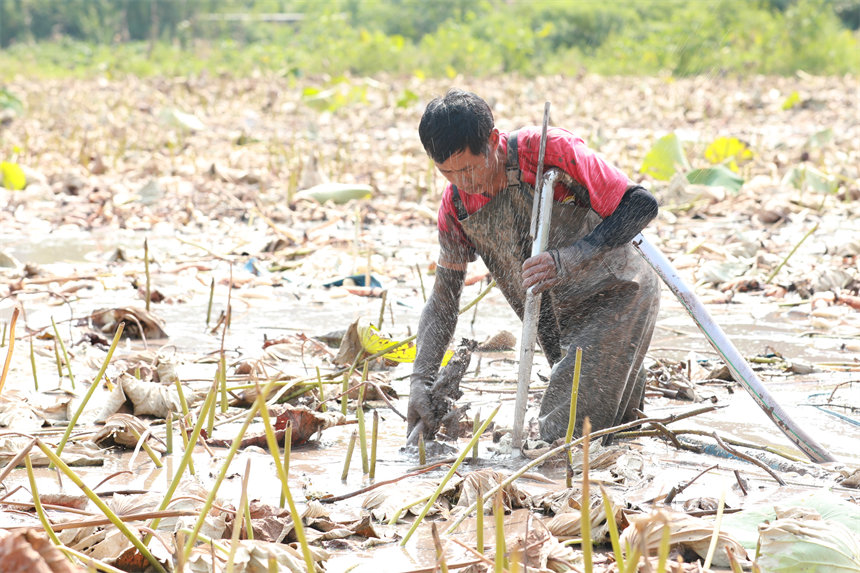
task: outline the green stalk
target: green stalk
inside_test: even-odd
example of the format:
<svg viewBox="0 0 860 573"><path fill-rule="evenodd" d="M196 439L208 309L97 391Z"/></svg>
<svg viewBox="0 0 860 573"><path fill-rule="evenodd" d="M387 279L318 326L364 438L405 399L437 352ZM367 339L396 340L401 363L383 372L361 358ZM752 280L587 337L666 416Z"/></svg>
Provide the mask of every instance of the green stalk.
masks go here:
<svg viewBox="0 0 860 573"><path fill-rule="evenodd" d="M589 470L589 451L591 427L590 421L587 416L584 421L583 432L584 439L582 443L583 449L582 501L581 502L581 520L580 525L582 540L582 545L585 573L591 573L593 569L591 529L591 520Z"/></svg>
<svg viewBox="0 0 860 573"><path fill-rule="evenodd" d="M285 473L289 476L289 472L291 449L292 423L288 422L285 429L284 442L284 451L283 464ZM286 500L286 491L282 486L281 490L280 503L279 507L283 508Z"/></svg>
<svg viewBox="0 0 860 573"><path fill-rule="evenodd" d="M475 434L467 445L462 451L425 506L422 511L400 543L401 546L404 546L423 520L447 483L451 478L483 432L489 425L501 407L500 403L490 414L488 418L479 429L479 433Z"/></svg>
<svg viewBox="0 0 860 573"><path fill-rule="evenodd" d="M476 514L476 545L478 553L483 554L484 552L484 503L482 491L478 488L477 495L477 507L479 508Z"/></svg>
<svg viewBox="0 0 860 573"><path fill-rule="evenodd" d="M215 388L212 387L206 397L193 429L191 436L187 438L189 446L186 447L175 474L157 511L164 511L172 500L172 497L182 478L185 468L190 466L190 462L195 445L201 433L208 410L213 407L216 396ZM149 529L155 530L160 522L160 518L156 518L149 524ZM143 541L148 544L152 534L148 534ZM185 432L183 427L181 434L185 437Z"/></svg>
<svg viewBox="0 0 860 573"><path fill-rule="evenodd" d="M357 439L357 432L358 431L354 430L350 438L347 449L346 456L342 473L341 480L345 482L347 478L352 456L354 451L355 444Z"/></svg>
<svg viewBox="0 0 860 573"><path fill-rule="evenodd" d="M97 388L101 379L105 372L123 332L125 323L121 322L118 326L113 340L102 365L91 385L81 402L78 408L70 420L56 452L57 457L61 456L64 447L71 434L78 419Z"/></svg>
<svg viewBox="0 0 860 573"><path fill-rule="evenodd" d="M419 435L418 445L419 453L419 466L423 466L426 465L426 445L423 431Z"/></svg>
<svg viewBox="0 0 860 573"><path fill-rule="evenodd" d="M227 412L229 404L228 405L227 387L226 382L227 378L226 369L226 357L222 349L220 356L218 370L216 374L219 380L221 391L221 397L220 408L222 413Z"/></svg>
<svg viewBox="0 0 860 573"><path fill-rule="evenodd" d="M387 297L387 290L382 290L380 310L378 321L376 325L377 330L381 330L383 325L385 308Z"/></svg>
<svg viewBox="0 0 860 573"><path fill-rule="evenodd" d="M245 517L246 536L249 541L254 539L253 531L253 527L250 510L250 501L246 498L242 508L243 513Z"/></svg>
<svg viewBox="0 0 860 573"><path fill-rule="evenodd" d="M493 509L495 524L495 552L494 573L504 573L505 565L505 557L506 543L504 535L504 511L502 501L502 494L500 490L494 498Z"/></svg>
<svg viewBox="0 0 860 573"><path fill-rule="evenodd" d="M149 263L149 258L148 241L145 237L144 244L144 253L145 275L145 309L149 312L151 301L151 281Z"/></svg>
<svg viewBox="0 0 860 573"><path fill-rule="evenodd" d="M573 385L572 385L568 425L566 433L565 443L570 443L572 438L575 425L578 397L578 393L581 371L582 349L577 346L575 359ZM572 450L567 450L568 464L566 483L568 489L572 488L572 475L571 470L573 462L572 454Z"/></svg>
<svg viewBox="0 0 860 573"><path fill-rule="evenodd" d="M320 404L319 408L321 412L327 412L327 407L325 401L324 387L319 367L317 365L316 369L318 389Z"/></svg>
<svg viewBox="0 0 860 573"><path fill-rule="evenodd" d="M473 421L473 436L477 432L480 425L480 411L478 411ZM472 462L477 462L478 458L478 449L479 443L477 440L473 448L472 457Z"/></svg>
<svg viewBox="0 0 860 573"><path fill-rule="evenodd" d="M363 405L364 394L366 386L362 384L359 391L359 397L356 412L358 423L359 440L362 463L362 470L363 474L369 474L369 469L368 452ZM367 369L367 364L366 362L362 382L366 379Z"/></svg>
<svg viewBox="0 0 860 573"><path fill-rule="evenodd" d="M31 335L30 340L30 358L31 366L33 374L34 387L35 391L39 391L37 372L34 353L33 337Z"/></svg>
<svg viewBox="0 0 860 573"><path fill-rule="evenodd" d="M75 558L87 564L89 568L87 573L94 573L97 571L101 571L105 573L127 573L119 569L92 557L63 545L56 547L70 558Z"/></svg>
<svg viewBox="0 0 860 573"><path fill-rule="evenodd" d="M54 347L55 360L57 368L59 380L59 385L62 385L62 376L63 378L62 369L62 364L56 339L54 339L54 343L53 347Z"/></svg>
<svg viewBox="0 0 860 573"><path fill-rule="evenodd" d="M378 434L379 416L378 411L374 409L373 416L371 446L371 455L369 477L372 481L375 477L375 473L377 457L377 448Z"/></svg>
<svg viewBox="0 0 860 573"><path fill-rule="evenodd" d="M724 489L720 495L715 522L714 528L709 547L704 566L704 569L709 569L716 549L720 531L721 523L725 502L726 491Z"/></svg>
<svg viewBox="0 0 860 573"><path fill-rule="evenodd" d="M210 285L209 297L208 301L206 317L206 325L208 328L211 318L211 314L213 302L215 286L215 281L214 276L211 280Z"/></svg>
<svg viewBox="0 0 860 573"><path fill-rule="evenodd" d="M609 529L611 543L617 566L619 571L624 571L624 561L622 549L620 542L618 527L615 517L615 513L608 493L602 485L600 487L603 499L604 511L606 515Z"/></svg>
<svg viewBox="0 0 860 573"><path fill-rule="evenodd" d="M53 317L51 317L51 321L56 338L60 346L62 353L67 369L68 374L71 384L73 391L75 388L75 382L68 353L66 348L64 342L60 336L58 329Z"/></svg>
<svg viewBox="0 0 860 573"><path fill-rule="evenodd" d="M11 320L11 329L9 342L9 346L2 370L0 373L0 391L1 393L8 373L14 348L14 342L15 324L20 311L18 307L15 307ZM5 327L3 337L0 337L0 340L5 340Z"/></svg>
<svg viewBox="0 0 860 573"><path fill-rule="evenodd" d="M145 543L141 541L137 534L133 533L123 521L80 479L76 473L69 468L62 459L37 438L36 444L51 461L53 465L57 466L102 512L111 522L138 550L145 559L160 573L168 573L162 565L150 552Z"/></svg>
<svg viewBox="0 0 860 573"><path fill-rule="evenodd" d="M264 397L268 394L275 381L271 380L267 384L264 391L258 395L256 404L264 423L268 448L273 453L274 461L285 494L297 539L301 547L308 573L313 573L316 569L312 554L305 534L301 516L297 509L289 488L288 478L284 465L279 462L277 441L272 427ZM226 473L226 466L230 464L228 459L220 476L221 480ZM253 415L252 411L244 428L245 430ZM236 448L241 439L233 441ZM187 544L186 553L190 550Z"/></svg>
<svg viewBox="0 0 860 573"><path fill-rule="evenodd" d="M415 266L416 270L419 279L423 302L426 303L427 300L425 287L420 267L417 262Z"/></svg>
<svg viewBox="0 0 860 573"><path fill-rule="evenodd" d="M24 459L33 499L36 512L45 531L55 546L61 546L62 544L54 531L41 503L36 481L33 471L32 461L29 452Z"/></svg>
<svg viewBox="0 0 860 573"><path fill-rule="evenodd" d="M226 569L227 573L233 573L234 565L235 553L238 547L241 528L243 524L243 520L245 516L242 510L246 506L247 500L247 491L249 476L251 468L251 461L249 458L246 462L245 473L243 477L239 504L236 509L233 524L229 553L226 565Z"/></svg>
<svg viewBox="0 0 860 573"><path fill-rule="evenodd" d="M348 396L348 381L349 373L344 373L342 385L341 410L342 415L347 416Z"/></svg>
<svg viewBox="0 0 860 573"><path fill-rule="evenodd" d="M173 451L173 416L172 411L169 411L166 420L166 455L172 455Z"/></svg>
<svg viewBox="0 0 860 573"><path fill-rule="evenodd" d="M213 406L208 412L207 419L207 424L206 428L207 432L207 435L211 436L213 432L214 428L215 415L217 406ZM216 389L219 385L218 377L216 376L214 383L215 383Z"/></svg>
<svg viewBox="0 0 860 573"><path fill-rule="evenodd" d="M776 276L789 259L805 241L806 239L818 229L819 223L816 223L800 240L785 257L780 263L768 276L765 280L766 283L770 283L772 279Z"/></svg>
<svg viewBox="0 0 860 573"><path fill-rule="evenodd" d="M661 539L658 551L658 556L657 573L666 573L666 567L670 546L670 535L671 533L669 524L665 523L661 531Z"/></svg>
<svg viewBox="0 0 860 573"><path fill-rule="evenodd" d="M157 455L151 447L146 441L143 441L141 445L144 450L151 459L157 468L163 467L162 463ZM135 436L139 443L141 440L141 435L136 429L129 425L128 428Z"/></svg>

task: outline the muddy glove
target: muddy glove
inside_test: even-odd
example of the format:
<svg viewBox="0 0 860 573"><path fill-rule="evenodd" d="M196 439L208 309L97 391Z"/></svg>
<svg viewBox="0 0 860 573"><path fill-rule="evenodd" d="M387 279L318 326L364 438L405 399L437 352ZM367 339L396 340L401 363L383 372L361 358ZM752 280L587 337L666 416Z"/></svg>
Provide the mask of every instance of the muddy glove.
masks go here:
<svg viewBox="0 0 860 573"><path fill-rule="evenodd" d="M424 308L419 322L417 342L417 353L411 378L409 404L407 414L407 436L411 435L413 430L419 423L423 423L423 432L426 438L430 439L434 437L440 422L433 404L434 400L430 389L435 381L441 361L446 349L452 340L458 317L458 306L465 279L465 272L452 270L439 266L437 272L433 289ZM417 434L413 440L417 444Z"/></svg>
<svg viewBox="0 0 860 573"><path fill-rule="evenodd" d="M601 256L613 248L626 244L631 240L657 215L658 207L656 200L648 191L639 186L631 186L627 190L613 213L608 216L585 237L569 246L550 250L530 258L523 263L522 270L523 286L527 289L533 286L536 294L553 287L562 281L575 278L578 271L595 257Z"/></svg>

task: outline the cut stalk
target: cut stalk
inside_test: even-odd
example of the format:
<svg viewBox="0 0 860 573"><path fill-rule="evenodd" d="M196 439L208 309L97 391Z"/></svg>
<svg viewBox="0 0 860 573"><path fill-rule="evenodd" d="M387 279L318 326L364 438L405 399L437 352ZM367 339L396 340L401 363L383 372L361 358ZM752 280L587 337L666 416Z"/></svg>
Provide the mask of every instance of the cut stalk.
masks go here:
<svg viewBox="0 0 860 573"><path fill-rule="evenodd" d="M404 546L423 520L447 483L454 474L471 449L478 438L489 425L501 407L500 403L490 414L488 418L479 429L479 433L473 436L472 439L462 451L450 469L426 504L421 513L415 521L401 542L401 546Z"/></svg>
<svg viewBox="0 0 860 573"><path fill-rule="evenodd" d="M149 262L149 256L148 241L145 237L144 244L144 254L145 276L145 307L148 312L150 310L151 300L151 280Z"/></svg>
<svg viewBox="0 0 860 573"><path fill-rule="evenodd" d="M341 411L342 415L347 416L348 396L348 381L349 373L345 371L343 378L342 386L341 405Z"/></svg>
<svg viewBox="0 0 860 573"><path fill-rule="evenodd" d="M321 412L327 412L327 407L325 401L324 387L319 367L317 365L316 369L318 389L320 404L319 408Z"/></svg>
<svg viewBox="0 0 860 573"><path fill-rule="evenodd" d="M354 430L350 438L347 449L346 456L342 473L341 480L345 482L347 478L352 456L354 451L355 444L357 440L357 432L358 431Z"/></svg>
<svg viewBox="0 0 860 573"><path fill-rule="evenodd" d="M58 386L62 386L62 379L63 375L62 370L62 362L60 356L57 342L55 337L53 346L55 357L55 363L56 363L59 380Z"/></svg>
<svg viewBox="0 0 860 573"><path fill-rule="evenodd" d="M173 451L173 415L172 411L169 411L166 420L165 424L166 428L166 451L167 455L172 455Z"/></svg>
<svg viewBox="0 0 860 573"><path fill-rule="evenodd" d="M68 423L66 430L57 448L56 456L60 457L67 441L71 434L78 419L97 388L101 379L105 373L124 329L125 322L120 322L101 368L97 374L78 408ZM54 467L52 463L50 467Z"/></svg>
<svg viewBox="0 0 860 573"><path fill-rule="evenodd" d="M227 412L229 404L228 403L228 398L226 380L227 379L226 372L226 357L222 350L220 357L217 374L221 391L221 395L220 408L222 413Z"/></svg>
<svg viewBox="0 0 860 573"><path fill-rule="evenodd" d="M63 358L66 365L68 374L71 384L72 389L75 390L75 382L72 370L71 364L68 353L64 342L60 336L58 329L53 317L51 317L52 326L58 343L62 352Z"/></svg>
<svg viewBox="0 0 860 573"><path fill-rule="evenodd" d="M417 262L415 265L416 270L419 280L422 297L424 304L427 301L426 292L422 274L420 266Z"/></svg>
<svg viewBox="0 0 860 573"><path fill-rule="evenodd" d="M289 472L291 449L292 423L288 422L285 429L284 442L284 451L283 464L285 473L289 476ZM282 508L285 506L286 496L286 491L282 486L279 506Z"/></svg>
<svg viewBox="0 0 860 573"><path fill-rule="evenodd" d="M362 470L363 474L369 474L369 463L367 441L363 404L364 394L366 386L362 384L359 391L359 397L356 409L356 414L358 422L359 441L362 463ZM363 382L367 372L367 362L365 366Z"/></svg>
<svg viewBox="0 0 860 573"><path fill-rule="evenodd" d="M473 435L478 432L478 428L480 427L480 411L478 411L475 416L473 423ZM478 461L478 453L479 441L476 441L473 448L472 455L472 459L473 463Z"/></svg>
<svg viewBox="0 0 860 573"><path fill-rule="evenodd" d="M575 358L574 373L571 395L569 413L569 420L566 434L565 443L571 442L575 425L578 397L578 393L581 371L582 349L577 346ZM567 452L568 462L566 482L566 486L568 489L572 488L572 467L573 461L572 454L572 450L568 449Z"/></svg>
<svg viewBox="0 0 860 573"><path fill-rule="evenodd" d="M30 359L33 376L34 386L35 391L39 391L38 379L37 374L37 369L35 361L33 339L32 335L29 340L30 346ZM0 391L2 391L2 383L0 383Z"/></svg>
<svg viewBox="0 0 860 573"><path fill-rule="evenodd" d="M725 500L726 492L724 488L721 493L718 504L713 533L711 539L709 547L704 565L704 569L709 569L716 549L720 531L723 512L725 505Z"/></svg>
<svg viewBox="0 0 860 573"><path fill-rule="evenodd" d="M477 491L477 504L478 510L476 514L476 545L478 553L483 554L484 552L484 507L483 494L480 488Z"/></svg>
<svg viewBox="0 0 860 573"><path fill-rule="evenodd" d="M610 536L611 543L617 566L619 571L624 571L624 561L617 523L615 519L615 513L608 493L602 485L600 487L603 499L604 511L606 515Z"/></svg>
<svg viewBox="0 0 860 573"><path fill-rule="evenodd" d="M3 367L2 372L0 372L0 394L2 391L10 367L14 346L14 341L15 325L20 311L19 307L15 307L11 320L9 340L9 345L5 361ZM3 336L0 340L5 339ZM4 335L5 333L5 327L4 329ZM31 346L32 344L32 338L31 340Z"/></svg>
<svg viewBox="0 0 860 573"><path fill-rule="evenodd" d="M190 466L190 462L196 442L199 437L203 427L208 410L213 407L216 396L214 385L210 390L205 399L193 429L191 436L187 438L188 442L175 474L157 511L164 511L171 501L172 497L182 478L185 468ZM150 523L149 528L155 530L160 522L160 518L156 518ZM152 535L148 533L143 542L148 543ZM185 436L185 432L183 427L181 435Z"/></svg>
<svg viewBox="0 0 860 573"><path fill-rule="evenodd" d="M436 524L434 521L431 525L431 533L436 553L436 563L441 572L442 573L448 573L448 568Z"/></svg>
<svg viewBox="0 0 860 573"><path fill-rule="evenodd" d="M206 327L208 328L211 318L211 314L214 296L215 285L215 281L214 276L210 282L210 286L206 317Z"/></svg>
<svg viewBox="0 0 860 573"><path fill-rule="evenodd" d="M241 528L243 524L244 514L240 509L245 507L247 500L247 492L248 482L251 466L251 461L249 458L246 463L245 473L243 477L239 504L235 512L233 524L233 529L231 537L231 543L226 566L227 573L233 573L235 553L238 547Z"/></svg>
<svg viewBox="0 0 860 573"><path fill-rule="evenodd" d="M498 491L494 498L493 509L495 525L495 556L494 569L495 573L504 573L505 565L505 556L506 544L504 534L504 510L502 500L502 492Z"/></svg>
<svg viewBox="0 0 860 573"><path fill-rule="evenodd" d="M666 567L670 546L671 531L668 523L665 523L661 530L661 539L658 551L658 555L657 572L662 572L666 571Z"/></svg>
<svg viewBox="0 0 860 573"><path fill-rule="evenodd" d="M372 481L375 477L375 475L377 456L377 446L378 436L379 416L378 411L374 409L373 415L371 441L371 451L370 462L369 477Z"/></svg>
<svg viewBox="0 0 860 573"><path fill-rule="evenodd" d="M423 431L419 435L418 450L419 448L419 466L423 466L426 465L426 445Z"/></svg>
<svg viewBox="0 0 860 573"><path fill-rule="evenodd" d="M36 481L33 470L32 462L29 451L24 459L30 486L36 512L45 531L56 547L62 545L45 513L44 509L41 503Z"/></svg>
<svg viewBox="0 0 860 573"><path fill-rule="evenodd" d="M377 330L381 330L383 324L385 307L387 299L387 290L383 290L381 296L381 303L380 307L379 318L376 326Z"/></svg>
<svg viewBox="0 0 860 573"><path fill-rule="evenodd" d="M162 463L157 455L154 451L149 445L146 440L142 441L141 446L153 462L157 468L161 468L163 466ZM135 436L139 443L141 441L142 437L140 433L133 427L129 424L128 428ZM148 438L149 432L145 432L147 435L147 440Z"/></svg>
<svg viewBox="0 0 860 573"><path fill-rule="evenodd" d="M150 552L145 542L141 541L139 537L129 529L127 525L107 506L104 501L88 487L84 483L75 472L64 463L62 459L37 438L36 444L51 461L57 467L94 503L111 522L138 550L145 559L160 573L168 573L162 565Z"/></svg>
<svg viewBox="0 0 860 573"><path fill-rule="evenodd" d="M591 425L589 418L587 416L584 421L583 430L583 463L581 512L581 519L580 526L581 530L583 555L585 572L591 573L593 566L592 554L590 494L589 473L589 452Z"/></svg>
<svg viewBox="0 0 860 573"><path fill-rule="evenodd" d="M765 281L766 283L770 283L779 272L789 259L806 240L812 234L818 229L819 223L816 223L800 240L791 250L779 264L767 277Z"/></svg>

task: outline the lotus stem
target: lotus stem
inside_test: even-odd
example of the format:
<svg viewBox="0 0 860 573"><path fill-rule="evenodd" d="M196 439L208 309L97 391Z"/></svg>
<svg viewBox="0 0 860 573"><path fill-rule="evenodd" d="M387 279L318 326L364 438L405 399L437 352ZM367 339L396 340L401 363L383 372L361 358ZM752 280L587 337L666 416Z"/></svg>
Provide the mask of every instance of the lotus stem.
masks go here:
<svg viewBox="0 0 860 573"><path fill-rule="evenodd" d="M436 563L442 573L448 573L448 568L436 524L434 521L431 525L431 533L436 553Z"/></svg>
<svg viewBox="0 0 860 573"><path fill-rule="evenodd" d="M170 503L171 499L181 480L186 467L191 467L191 460L195 444L201 433L208 410L214 406L216 395L214 385L210 390L205 399L198 416L190 437L187 438L187 444L184 452L175 474L157 511L164 511ZM155 530L160 522L160 518L156 518L150 523L149 528ZM148 533L143 542L148 543L152 535ZM183 427L181 434L185 437L186 435Z"/></svg>
<svg viewBox="0 0 860 573"><path fill-rule="evenodd" d="M477 489L477 499L476 501L478 509L476 516L476 546L478 553L483 554L484 552L484 503L483 494L480 488Z"/></svg>
<svg viewBox="0 0 860 573"><path fill-rule="evenodd" d="M37 372L37 369L35 361L34 348L33 341L33 337L31 336L29 341L30 345L30 359L33 376L34 386L35 391L39 391ZM0 382L0 392L2 392L2 382Z"/></svg>
<svg viewBox="0 0 860 573"><path fill-rule="evenodd" d="M378 322L377 322L376 326L377 330L381 330L383 324L384 318L384 314L387 298L387 290L383 290L381 294L381 302Z"/></svg>
<svg viewBox="0 0 860 573"><path fill-rule="evenodd" d="M149 445L146 440L142 440L141 446L153 462L157 468L163 467L162 463L159 458ZM140 433L133 427L129 425L128 427L135 436L139 443L141 441L142 437ZM148 431L147 434L148 439Z"/></svg>
<svg viewBox="0 0 860 573"><path fill-rule="evenodd" d="M92 557L70 548L64 545L59 545L57 548L69 558L75 558L86 564L89 572L101 571L107 573L127 573L119 569Z"/></svg>
<svg viewBox="0 0 860 573"><path fill-rule="evenodd" d="M658 551L658 556L657 571L658 573L666 571L666 567L670 546L671 530L669 524L665 523L661 529L661 539Z"/></svg>
<svg viewBox="0 0 860 573"><path fill-rule="evenodd" d="M151 298L151 280L149 262L149 256L148 241L145 237L144 242L144 254L145 276L145 309L150 312Z"/></svg>
<svg viewBox="0 0 860 573"><path fill-rule="evenodd" d="M69 357L66 347L63 340L60 336L58 329L53 317L51 317L52 326L58 343L62 352L63 358L66 365L68 374L71 384L72 389L75 390L75 382ZM7 357L11 355L11 351L7 356Z"/></svg>
<svg viewBox="0 0 860 573"><path fill-rule="evenodd" d="M818 229L819 223L816 223L800 240L791 250L780 263L767 277L765 282L769 284L772 280L779 272L782 268L804 242L811 235Z"/></svg>
<svg viewBox="0 0 860 573"><path fill-rule="evenodd" d="M574 373L571 395L569 413L569 420L566 434L565 443L571 442L575 425L578 397L578 393L581 371L582 349L577 346L575 358ZM566 486L568 489L572 488L572 466L573 462L572 455L572 450L568 449L567 453L568 461L568 465L566 473Z"/></svg>
<svg viewBox="0 0 860 573"><path fill-rule="evenodd" d="M1 394L10 367L14 346L15 325L20 311L19 307L16 306L13 311L11 322L9 340L9 345L5 361L1 372L0 373L0 392ZM0 339L0 340L4 340L5 336ZM31 349L32 347L32 338L31 340ZM5 334L5 327L4 329L4 336Z"/></svg>
<svg viewBox="0 0 860 573"><path fill-rule="evenodd" d="M480 411L478 411L475 416L473 423L473 435L477 432L480 425ZM473 447L472 456L472 460L474 464L478 459L479 441L476 441Z"/></svg>
<svg viewBox="0 0 860 573"><path fill-rule="evenodd" d="M495 524L495 552L494 573L504 573L505 565L505 557L506 543L504 535L504 509L502 501L502 492L498 491L494 498L493 509Z"/></svg>
<svg viewBox="0 0 860 573"><path fill-rule="evenodd" d="M419 435L418 447L419 451L419 466L422 466L426 465L426 445L423 431Z"/></svg>
<svg viewBox="0 0 860 573"><path fill-rule="evenodd" d="M44 509L41 503L36 481L33 470L32 462L29 451L33 447L31 445L24 459L33 499L36 512L45 531L56 547L62 545L45 513Z"/></svg>
<svg viewBox="0 0 860 573"><path fill-rule="evenodd" d="M291 449L292 423L288 422L285 429L283 463L285 473L289 476ZM286 491L282 486L279 506L282 508L285 506L286 496Z"/></svg>
<svg viewBox="0 0 860 573"><path fill-rule="evenodd" d="M320 403L319 408L321 412L327 412L327 407L325 401L324 387L319 367L317 365L316 369L318 390Z"/></svg>
<svg viewBox="0 0 860 573"><path fill-rule="evenodd" d="M713 532L704 565L704 569L709 569L716 549L720 531L723 512L725 505L726 492L723 488L719 499Z"/></svg>
<svg viewBox="0 0 860 573"><path fill-rule="evenodd" d="M347 449L346 456L342 473L341 480L345 482L347 479L349 469L351 460L354 450L355 445L357 438L357 432L358 431L354 430L350 438Z"/></svg>
<svg viewBox="0 0 860 573"><path fill-rule="evenodd" d="M263 392L258 394L256 404L263 420L266 431L266 438L268 447L273 454L276 469L286 495L286 499L293 522L295 533L303 554L308 573L316 571L312 554L305 534L301 516L297 509L289 488L288 479L284 465L279 462L277 441L272 427L264 397L268 394L276 380L271 380L267 384ZM234 441L231 450L234 454L241 441L241 435L245 432L253 417L253 410L249 415L240 435ZM226 472L232 455L226 461L215 487L215 491ZM186 545L186 553L190 550L190 546ZM214 499L214 489L212 496Z"/></svg>
<svg viewBox="0 0 860 573"><path fill-rule="evenodd" d="M166 429L166 451L167 455L172 455L173 451L173 415L172 411L168 411L165 423Z"/></svg>
<svg viewBox="0 0 860 573"><path fill-rule="evenodd" d="M206 327L208 328L211 318L211 313L213 304L215 285L215 280L212 276L210 283L209 297L208 300L206 318Z"/></svg>
<svg viewBox="0 0 860 573"><path fill-rule="evenodd" d="M76 411L68 423L66 430L57 448L56 456L60 457L67 441L71 434L78 419L97 388L101 379L104 375L123 332L125 323L121 322L118 326L113 340L101 367Z"/></svg>
<svg viewBox="0 0 860 573"><path fill-rule="evenodd" d="M581 531L584 566L586 573L591 573L593 566L592 553L590 492L589 473L589 452L591 425L589 418L586 416L583 426L583 435L584 439L582 443L583 451L582 497L581 506L581 520L580 525ZM578 352L577 354L578 358L582 354Z"/></svg>
<svg viewBox="0 0 860 573"><path fill-rule="evenodd" d="M356 414L358 422L359 441L362 463L362 470L363 474L369 474L369 461L367 439L365 424L365 419L363 405L364 394L366 386L362 385L359 390L359 398L356 410ZM365 365L365 375L367 368Z"/></svg>
<svg viewBox="0 0 860 573"><path fill-rule="evenodd" d="M207 424L206 428L207 432L207 435L211 436L213 432L214 427L215 415L217 406L213 406L208 412L207 417ZM220 386L219 381L217 374L214 382L216 389Z"/></svg>
<svg viewBox="0 0 860 573"><path fill-rule="evenodd" d="M348 381L349 373L345 372L343 376L342 388L341 403L341 411L342 415L347 416L348 398Z"/></svg>
<svg viewBox="0 0 860 573"><path fill-rule="evenodd" d="M145 542L141 541L137 535L131 531L125 523L88 487L84 483L76 473L69 468L62 459L37 438L36 444L52 462L57 467L94 503L111 522L138 550L154 569L161 573L168 573L161 564L149 551Z"/></svg>
<svg viewBox="0 0 860 573"><path fill-rule="evenodd" d="M239 503L236 509L234 517L230 548L226 566L227 573L233 573L235 554L239 544L240 533L243 523L245 517L243 509L245 508L247 500L247 491L248 483L251 467L251 461L249 458L246 462L245 472L243 478Z"/></svg>
<svg viewBox="0 0 860 573"><path fill-rule="evenodd" d="M618 527L615 517L615 512L608 493L602 485L600 487L603 500L604 511L606 515L610 536L611 543L617 566L619 571L624 571L624 561L623 554L620 542Z"/></svg>
<svg viewBox="0 0 860 573"><path fill-rule="evenodd" d="M423 520L447 483L454 474L473 446L483 432L489 425L501 407L500 403L490 414L488 418L479 429L479 433L475 434L467 445L462 451L434 493L430 498L420 514L411 527L401 542L401 546L404 546L408 540Z"/></svg>
<svg viewBox="0 0 860 573"><path fill-rule="evenodd" d="M427 299L425 287L421 270L420 266L417 262L415 265L416 270L419 280L422 297L424 303L426 303Z"/></svg>
<svg viewBox="0 0 860 573"><path fill-rule="evenodd" d="M55 357L55 363L56 363L59 380L59 385L62 385L62 376L63 378L62 369L62 364L56 339L55 338L53 346Z"/></svg>
<svg viewBox="0 0 860 573"><path fill-rule="evenodd" d="M372 481L375 477L375 475L377 456L377 446L378 436L379 416L378 411L374 409L373 414L371 441L371 453L370 462L369 477Z"/></svg>
<svg viewBox="0 0 860 573"><path fill-rule="evenodd" d="M245 517L245 523L246 537L249 541L254 539L252 519L251 520L250 505L249 500L246 498L245 502L242 507L243 514Z"/></svg>

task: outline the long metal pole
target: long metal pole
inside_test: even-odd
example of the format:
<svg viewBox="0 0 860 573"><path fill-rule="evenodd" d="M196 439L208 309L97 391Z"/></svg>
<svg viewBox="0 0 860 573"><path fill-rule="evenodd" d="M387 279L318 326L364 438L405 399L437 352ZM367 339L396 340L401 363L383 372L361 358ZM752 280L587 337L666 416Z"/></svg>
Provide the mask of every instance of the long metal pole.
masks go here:
<svg viewBox="0 0 860 573"><path fill-rule="evenodd" d="M720 327L716 324L694 292L685 285L674 267L661 251L649 242L643 235L639 234L632 241L633 245L658 274L674 293L713 347L722 357L735 380L742 385L780 430L805 454L813 461L820 463L834 461L834 457L796 424L784 409L779 405Z"/></svg>
<svg viewBox="0 0 860 573"><path fill-rule="evenodd" d="M512 436L512 448L515 453L521 449L523 437L523 428L528 399L528 390L534 356L534 348L538 326L541 295L533 293L533 288L528 288L523 314L523 327L521 342L518 380ZM545 106L536 175L530 234L532 245L531 256L536 256L546 249L549 233L553 195L553 186L558 172L552 170L543 182L544 160L550 107L550 103L546 101Z"/></svg>

